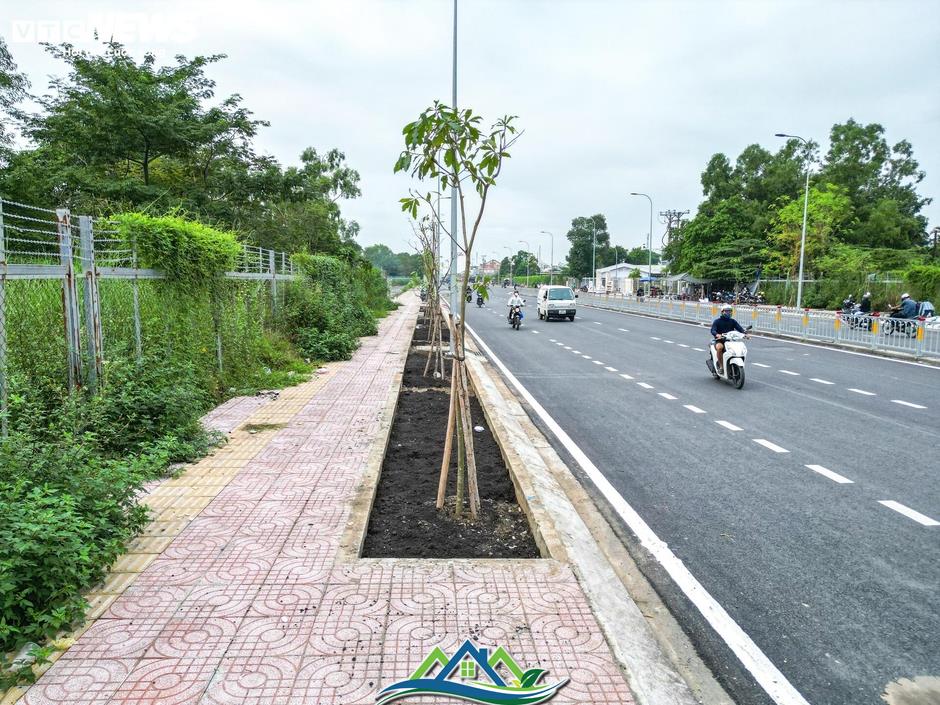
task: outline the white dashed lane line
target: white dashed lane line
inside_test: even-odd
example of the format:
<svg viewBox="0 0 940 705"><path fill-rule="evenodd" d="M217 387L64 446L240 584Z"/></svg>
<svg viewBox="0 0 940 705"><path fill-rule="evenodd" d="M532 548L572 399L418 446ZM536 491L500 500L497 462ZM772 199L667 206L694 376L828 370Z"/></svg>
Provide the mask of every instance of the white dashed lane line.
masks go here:
<svg viewBox="0 0 940 705"><path fill-rule="evenodd" d="M758 363L754 362L756 363L751 363L754 365L758 367L766 368L770 368L771 366L766 364Z"/></svg>
<svg viewBox="0 0 940 705"><path fill-rule="evenodd" d="M603 362L596 360L592 360L593 363L597 365L603 365Z"/></svg>
<svg viewBox="0 0 940 705"><path fill-rule="evenodd" d="M827 385L831 385L835 384L833 382L818 378L810 378L811 380L820 384Z"/></svg>
<svg viewBox="0 0 940 705"><path fill-rule="evenodd" d="M647 383L643 382L638 382L637 385L643 388L648 389L653 389L655 388L651 385Z"/></svg>
<svg viewBox="0 0 940 705"><path fill-rule="evenodd" d="M751 439L756 443L763 446L776 453L789 453L789 451L765 439Z"/></svg>
<svg viewBox="0 0 940 705"><path fill-rule="evenodd" d="M723 420L716 420L715 422L725 428L729 430L735 432L740 431L743 429L727 421Z"/></svg>
<svg viewBox="0 0 940 705"><path fill-rule="evenodd" d="M591 358L591 356L585 354L581 354L582 358L590 360Z"/></svg>
<svg viewBox="0 0 940 705"><path fill-rule="evenodd" d="M925 526L940 526L940 522L924 515L904 505L892 500L880 500L878 503L895 511Z"/></svg>
<svg viewBox="0 0 940 705"><path fill-rule="evenodd" d="M675 400L678 398L670 394L663 392L662 392L657 394L665 399L670 400Z"/></svg>
<svg viewBox="0 0 940 705"><path fill-rule="evenodd" d="M554 339L549 339L549 342L556 343L558 342Z"/></svg>
<svg viewBox="0 0 940 705"><path fill-rule="evenodd" d="M852 484L853 481L820 465L809 464L804 466L823 476L839 484Z"/></svg>
<svg viewBox="0 0 940 705"><path fill-rule="evenodd" d="M896 399L891 399L892 403L894 403L912 408L919 409L926 409L927 407L923 405L918 404Z"/></svg>
<svg viewBox="0 0 940 705"><path fill-rule="evenodd" d="M658 337L654 336L650 336L650 337L652 340L661 341L662 339Z"/></svg>
<svg viewBox="0 0 940 705"><path fill-rule="evenodd" d="M537 334L540 332L536 330L532 330L531 332L535 334Z"/></svg>
<svg viewBox="0 0 940 705"><path fill-rule="evenodd" d="M685 344L679 343L678 342L678 347L687 348L691 347L690 346Z"/></svg>
<svg viewBox="0 0 940 705"><path fill-rule="evenodd" d="M792 371L781 369L780 368L779 372L783 374L794 376L800 376L800 373Z"/></svg>
<svg viewBox="0 0 940 705"><path fill-rule="evenodd" d="M624 332L629 332L629 329L618 328L619 331Z"/></svg>
<svg viewBox="0 0 940 705"><path fill-rule="evenodd" d="M610 366L606 366L605 369L605 370L616 373L618 370L615 368Z"/></svg>
<svg viewBox="0 0 940 705"><path fill-rule="evenodd" d="M862 395L867 396L876 396L875 393L855 388L848 388L848 392L849 391Z"/></svg>
<svg viewBox="0 0 940 705"><path fill-rule="evenodd" d="M602 325L602 323L600 322L594 321L593 323L597 325Z"/></svg>
<svg viewBox="0 0 940 705"><path fill-rule="evenodd" d="M706 411L696 406L692 405L684 405L684 409L685 408L694 413L699 414L705 414Z"/></svg>
<svg viewBox="0 0 940 705"><path fill-rule="evenodd" d="M633 380L634 378L628 374L622 373L620 375L623 379L628 380Z"/></svg>
<svg viewBox="0 0 940 705"><path fill-rule="evenodd" d="M705 352L705 349L700 348L698 347L694 347L693 350L700 352Z"/></svg>
<svg viewBox="0 0 940 705"><path fill-rule="evenodd" d="M572 350L573 354L578 354L578 355L582 354L581 351L576 350ZM570 350L572 349L570 348L565 348Z"/></svg>
<svg viewBox="0 0 940 705"><path fill-rule="evenodd" d="M668 340L664 340L662 341L668 344L673 344L674 342L675 341Z"/></svg>

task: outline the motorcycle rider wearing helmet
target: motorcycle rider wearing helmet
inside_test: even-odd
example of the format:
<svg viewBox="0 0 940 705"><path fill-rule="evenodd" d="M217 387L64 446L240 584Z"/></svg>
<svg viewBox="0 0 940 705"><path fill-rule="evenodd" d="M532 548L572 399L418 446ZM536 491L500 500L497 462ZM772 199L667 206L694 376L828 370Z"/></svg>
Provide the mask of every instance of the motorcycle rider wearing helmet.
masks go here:
<svg viewBox="0 0 940 705"><path fill-rule="evenodd" d="M872 310L871 296L871 292L865 292L861 300L860 304L859 313L865 315L870 315Z"/></svg>
<svg viewBox="0 0 940 705"><path fill-rule="evenodd" d="M912 299L908 293L903 293L901 297L901 302L899 306L896 310L896 317L906 319L911 319L916 318L918 305L917 302Z"/></svg>
<svg viewBox="0 0 940 705"><path fill-rule="evenodd" d="M720 316L713 321L710 331L714 338L713 345L715 345L718 363L718 372L723 374L723 362L724 344L723 339L725 334L732 331L737 331L743 334L747 332L732 316L732 306L729 304L724 304L720 310Z"/></svg>
<svg viewBox="0 0 940 705"><path fill-rule="evenodd" d="M515 305L520 307L524 306L524 302L519 293L517 289L514 289L508 300L507 304L508 308L507 319L511 322L512 309Z"/></svg>

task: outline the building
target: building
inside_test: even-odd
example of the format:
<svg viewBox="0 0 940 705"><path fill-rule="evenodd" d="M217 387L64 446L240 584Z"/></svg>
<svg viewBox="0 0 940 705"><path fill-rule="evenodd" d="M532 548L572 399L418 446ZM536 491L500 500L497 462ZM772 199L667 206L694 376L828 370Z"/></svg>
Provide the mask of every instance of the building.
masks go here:
<svg viewBox="0 0 940 705"><path fill-rule="evenodd" d="M657 264L650 266L646 264L639 264L621 263L597 269L594 289L611 293L635 294L638 287L648 288L650 270L652 274L653 286L658 286L665 265ZM629 276L636 270L641 274L639 278Z"/></svg>
<svg viewBox="0 0 940 705"><path fill-rule="evenodd" d="M489 260L482 263L479 267L479 272L484 276L494 278L498 276L500 268L500 262L497 260Z"/></svg>

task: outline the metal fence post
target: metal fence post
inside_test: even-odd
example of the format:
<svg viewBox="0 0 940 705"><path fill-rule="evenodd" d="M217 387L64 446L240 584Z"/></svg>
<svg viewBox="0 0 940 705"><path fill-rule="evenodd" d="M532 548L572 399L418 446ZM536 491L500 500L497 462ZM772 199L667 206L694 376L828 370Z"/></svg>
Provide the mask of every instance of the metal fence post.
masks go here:
<svg viewBox="0 0 940 705"><path fill-rule="evenodd" d="M78 388L81 384L81 364L79 318L76 284L74 272L70 215L69 209L56 209L60 262L64 268L63 291L63 305L65 334L67 346L68 377L70 391Z"/></svg>
<svg viewBox="0 0 940 705"><path fill-rule="evenodd" d="M91 216L79 216L80 242L80 251L83 279L83 286L87 351L87 382L92 392L96 391L102 374L103 344L100 305L97 278L98 274L95 263L94 242Z"/></svg>
<svg viewBox="0 0 940 705"><path fill-rule="evenodd" d="M133 239L132 246L132 266L133 270L132 287L133 310L135 345L135 357L138 364L142 363L142 340L141 321L138 286L138 272L137 261L136 238Z"/></svg>
<svg viewBox="0 0 940 705"><path fill-rule="evenodd" d="M3 270L0 274L0 434L5 439L8 434L8 421L7 352L6 316L5 299L6 267L5 244L5 235L3 219L3 203L0 199L0 266Z"/></svg>
<svg viewBox="0 0 940 705"><path fill-rule="evenodd" d="M269 265L269 269L271 277L272 310L272 314L276 316L277 308L277 274L275 256L275 252L269 249L268 253Z"/></svg>

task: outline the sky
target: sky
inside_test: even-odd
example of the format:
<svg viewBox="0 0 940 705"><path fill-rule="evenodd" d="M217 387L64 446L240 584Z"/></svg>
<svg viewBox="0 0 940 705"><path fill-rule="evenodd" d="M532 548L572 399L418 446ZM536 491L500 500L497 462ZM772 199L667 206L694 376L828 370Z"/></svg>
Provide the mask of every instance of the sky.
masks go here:
<svg viewBox="0 0 940 705"><path fill-rule="evenodd" d="M604 0L458 0L458 106L471 107L489 123L511 113L524 130L487 205L473 257L505 257L509 250L541 251L542 261L563 261L567 248L565 235L573 218L602 212L607 217L613 245L645 245L651 204L629 192L646 192L653 200L655 248L663 231L659 210L695 210L701 199L700 174L711 155L722 151L733 160L749 143L778 149L777 132L793 133L820 142L825 152L830 126L848 119L884 125L889 143L908 139L926 176L918 191L936 201L924 210L932 228L940 224L940 6L938 0L834 1ZM229 58L208 68L220 97L239 92L247 108L272 124L260 132L255 147L287 164L297 163L304 147L340 148L361 176L362 197L342 204L343 215L360 222L360 244L384 243L396 251L413 251L414 235L398 201L415 184L392 168L403 145L401 129L436 99L451 102L453 4L448 0L342 0L186 2L0 0L0 32L37 93L65 67L45 54L38 41L70 41L81 49L93 47L93 32L120 40L138 58L148 49L169 64L177 53L190 56L223 53Z"/></svg>

